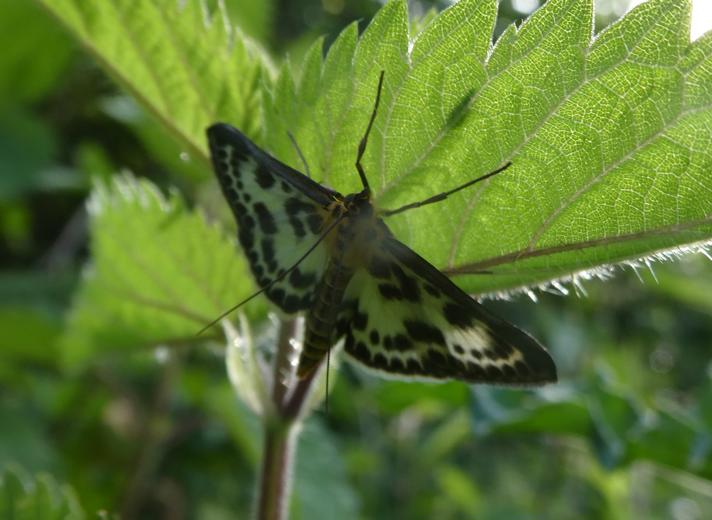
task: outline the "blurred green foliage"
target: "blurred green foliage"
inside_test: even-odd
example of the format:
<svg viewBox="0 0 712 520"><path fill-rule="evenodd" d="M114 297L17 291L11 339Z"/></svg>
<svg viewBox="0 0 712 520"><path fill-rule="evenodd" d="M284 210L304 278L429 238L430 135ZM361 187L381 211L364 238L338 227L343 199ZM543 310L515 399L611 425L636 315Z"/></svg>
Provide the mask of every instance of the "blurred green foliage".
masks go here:
<svg viewBox="0 0 712 520"><path fill-rule="evenodd" d="M170 192L177 188L190 205L199 202L216 216L221 203L210 184L206 166L189 160L172 134L117 86L52 17L32 3L0 0L0 31L11 44L0 55L0 383L0 512L25 511L16 518L92 517L98 510L131 518L243 518L249 514L260 447L259 422L237 400L225 374L222 350L181 344L151 345L151 320L143 338L121 336L122 322L103 341L107 351L83 351L80 338L65 336L71 301L84 302L81 332L91 335L91 299L76 293L79 276L109 263L114 255L129 254L131 247L108 244L89 259L86 201L93 181L106 181L129 191L141 183L120 173L124 168ZM343 363L330 398L330 412L311 417L300 439L295 480L293 518L476 518L480 519L579 518L606 519L645 518L702 519L712 516L712 366L709 353L712 334L712 270L707 259L696 255L676 263L652 265L656 278L646 270L621 269L609 282L590 281L584 297L541 294L537 305L523 298L489 305L547 342L560 367L562 383L539 391L465 387L455 383L433 386L375 379ZM375 0L272 0L268 2L226 2L244 32L259 40L277 62L285 51L297 62L318 34L331 42L345 25L357 19L362 28L380 6ZM99 225L114 226L109 234L156 232L166 241L154 251L137 252L150 269L152 254L178 257L172 277L180 277L180 261L196 261L209 273L207 280L179 280L219 288L222 274L209 272L210 259L181 257L179 233L188 226L209 241L217 234L198 214L171 218L171 196L156 194L150 203L166 212L145 219L146 229L111 220L110 210ZM240 292L190 303L209 316ZM522 16L504 1L498 29ZM414 2L421 13L445 3ZM135 317L129 307L123 309L127 321Z"/></svg>

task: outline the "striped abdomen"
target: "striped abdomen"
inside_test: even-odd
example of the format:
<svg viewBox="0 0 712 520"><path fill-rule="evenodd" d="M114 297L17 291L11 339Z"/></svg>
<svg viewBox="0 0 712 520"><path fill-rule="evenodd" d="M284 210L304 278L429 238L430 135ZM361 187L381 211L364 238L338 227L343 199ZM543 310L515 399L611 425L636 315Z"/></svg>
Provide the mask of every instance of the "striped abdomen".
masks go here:
<svg viewBox="0 0 712 520"><path fill-rule="evenodd" d="M300 378L305 377L317 368L334 343L337 317L342 303L344 292L353 275L353 270L343 264L340 256L331 258L317 289L314 305L307 314L303 347L297 373Z"/></svg>

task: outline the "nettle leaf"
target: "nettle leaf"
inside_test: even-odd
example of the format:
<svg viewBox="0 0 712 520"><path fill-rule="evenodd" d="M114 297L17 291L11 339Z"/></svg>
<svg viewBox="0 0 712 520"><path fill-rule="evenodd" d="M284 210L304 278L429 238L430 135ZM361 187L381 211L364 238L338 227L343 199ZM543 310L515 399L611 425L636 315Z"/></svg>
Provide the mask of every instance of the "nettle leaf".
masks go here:
<svg viewBox="0 0 712 520"><path fill-rule="evenodd" d="M621 385L600 373L588 381L570 385L563 384L533 392L521 392L516 390L478 387L473 392L473 413L477 418L474 428L478 435L491 436L546 434L574 435L587 438L601 463L609 468L631 464L642 459L687 471L692 467L703 476L712 476L712 459L709 455L710 426L700 405L683 412L662 398L645 402L623 389Z"/></svg>
<svg viewBox="0 0 712 520"><path fill-rule="evenodd" d="M125 176L116 180L111 187L98 187L90 199L92 264L88 268L68 321L68 330L63 339L62 351L70 365L81 363L98 349L107 350L163 344L172 345L196 340L196 333L226 309L245 298L252 291L252 281L246 274L245 263L236 257L234 240L229 240L214 226L208 225L201 214L186 210L176 193L166 198L150 183Z"/></svg>
<svg viewBox="0 0 712 520"><path fill-rule="evenodd" d="M160 121L201 158L208 156L204 135L205 128L217 120L232 121L249 135L255 134L258 128L259 94L258 83L270 66L265 53L229 24L222 2L218 2L215 11L210 13L204 0L181 2L174 0L153 0L138 2L131 0L109 0L98 2L88 2L81 0L37 0L72 31L86 48L95 55L109 73L158 117Z"/></svg>
<svg viewBox="0 0 712 520"><path fill-rule="evenodd" d="M36 519L79 520L87 517L81 508L73 490L65 484L59 484L50 476L46 474L40 474L30 477L16 467L11 467L0 473L0 512L3 518L21 519Z"/></svg>
<svg viewBox="0 0 712 520"><path fill-rule="evenodd" d="M286 133L293 132L315 178L344 193L360 190L354 163L357 147L373 107L379 73L385 71L384 91L364 162L378 205L387 209L423 199L469 181L511 160L513 164L506 172L441 202L399 215L388 221L398 237L452 276L489 271L491 276L459 276L458 283L475 294L535 285L598 266L638 259L712 239L712 42L712 34L689 43L690 0L650 0L594 38L592 0L550 0L520 27L509 27L493 48L490 42L496 16L496 0L463 0L439 15L411 39L405 0L395 0L385 5L359 39L355 24L345 29L322 60L320 41L307 56L298 79L284 66L266 106L266 146L297 169L303 167Z"/></svg>

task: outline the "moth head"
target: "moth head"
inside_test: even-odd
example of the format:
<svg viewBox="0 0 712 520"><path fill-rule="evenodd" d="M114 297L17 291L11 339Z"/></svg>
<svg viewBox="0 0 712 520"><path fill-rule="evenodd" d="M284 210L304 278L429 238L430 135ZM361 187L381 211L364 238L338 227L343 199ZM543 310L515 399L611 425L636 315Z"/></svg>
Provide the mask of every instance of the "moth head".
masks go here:
<svg viewBox="0 0 712 520"><path fill-rule="evenodd" d="M370 217L373 213L373 207L370 198L370 193L367 189L360 192L348 195L344 199L344 204L346 212L348 213L350 217Z"/></svg>

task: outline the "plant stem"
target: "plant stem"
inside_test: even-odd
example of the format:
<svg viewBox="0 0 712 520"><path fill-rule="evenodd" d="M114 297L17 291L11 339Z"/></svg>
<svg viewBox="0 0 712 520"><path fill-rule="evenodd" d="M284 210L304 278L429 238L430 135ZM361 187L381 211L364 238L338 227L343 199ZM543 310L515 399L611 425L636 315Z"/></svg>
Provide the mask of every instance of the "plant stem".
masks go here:
<svg viewBox="0 0 712 520"><path fill-rule="evenodd" d="M295 435L296 426L295 422L267 421L264 426L264 450L259 487L259 494L256 517L260 520L283 520L287 518L287 509L290 497L293 456L292 446Z"/></svg>
<svg viewBox="0 0 712 520"><path fill-rule="evenodd" d="M290 363L291 340L299 332L295 319L281 322L277 348L273 361L273 369L272 388L270 394L271 406L266 409L262 418L263 423L264 446L255 517L259 520L285 520L288 516L288 509L293 475L294 447L298 433L303 409L307 402L316 371L308 377L303 379L296 378L293 367Z"/></svg>

